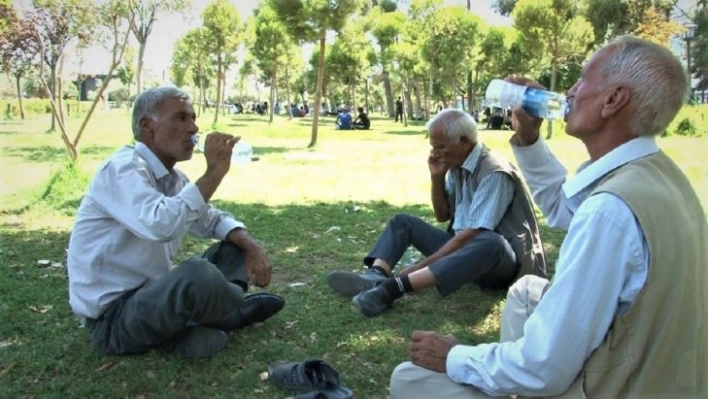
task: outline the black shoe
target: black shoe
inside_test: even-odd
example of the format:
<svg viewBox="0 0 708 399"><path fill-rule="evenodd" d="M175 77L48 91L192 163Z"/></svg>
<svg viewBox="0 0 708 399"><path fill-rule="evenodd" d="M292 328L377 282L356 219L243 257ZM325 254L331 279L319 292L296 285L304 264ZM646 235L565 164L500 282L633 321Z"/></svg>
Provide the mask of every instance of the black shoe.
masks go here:
<svg viewBox="0 0 708 399"><path fill-rule="evenodd" d="M225 328L228 330L243 328L257 322L262 322L279 312L284 307L285 303L282 297L268 293L257 293L247 297L239 304L237 308L229 317L229 322L226 323Z"/></svg>
<svg viewBox="0 0 708 399"><path fill-rule="evenodd" d="M327 277L327 283L333 290L343 296L352 297L364 291L368 290L385 281L388 277L376 270L372 269L368 269L368 270L358 273L342 271L335 271L330 273Z"/></svg>
<svg viewBox="0 0 708 399"><path fill-rule="evenodd" d="M371 289L362 292L355 296L352 300L355 307L366 316L371 317L377 316L392 307L394 301L381 284Z"/></svg>
<svg viewBox="0 0 708 399"><path fill-rule="evenodd" d="M227 343L228 337L226 333L219 329L198 325L187 326L174 337L170 341L167 345L168 349L174 352L180 356L187 359L195 359L209 357L224 349Z"/></svg>

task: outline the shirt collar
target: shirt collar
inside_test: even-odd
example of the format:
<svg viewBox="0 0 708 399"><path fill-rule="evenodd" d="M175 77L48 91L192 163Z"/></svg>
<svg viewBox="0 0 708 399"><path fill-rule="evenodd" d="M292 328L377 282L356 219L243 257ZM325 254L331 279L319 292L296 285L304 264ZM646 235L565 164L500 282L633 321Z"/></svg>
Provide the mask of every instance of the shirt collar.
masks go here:
<svg viewBox="0 0 708 399"><path fill-rule="evenodd" d="M481 141L478 141L470 153L462 164L461 168L466 170L471 173L473 173L477 165L482 151L483 145Z"/></svg>
<svg viewBox="0 0 708 399"><path fill-rule="evenodd" d="M567 198L570 198L582 191L613 170L625 164L656 152L659 150L656 140L654 136L642 136L631 140L621 145L594 162L589 161L580 166L575 176L563 185L563 190Z"/></svg>
<svg viewBox="0 0 708 399"><path fill-rule="evenodd" d="M158 180L171 173L168 170L157 157L146 145L141 142L137 142L135 147L135 151L146 161L148 168L154 175L157 180Z"/></svg>

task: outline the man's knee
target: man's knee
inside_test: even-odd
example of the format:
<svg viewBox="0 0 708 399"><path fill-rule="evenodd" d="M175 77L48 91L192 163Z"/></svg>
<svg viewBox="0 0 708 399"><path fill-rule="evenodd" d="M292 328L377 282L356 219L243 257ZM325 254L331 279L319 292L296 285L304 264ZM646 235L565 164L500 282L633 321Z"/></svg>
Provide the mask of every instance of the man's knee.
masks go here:
<svg viewBox="0 0 708 399"><path fill-rule="evenodd" d="M550 284L549 280L533 275L525 275L516 281L508 290L506 299L508 303L512 302L515 303L524 304L525 306L534 308L538 303Z"/></svg>
<svg viewBox="0 0 708 399"><path fill-rule="evenodd" d="M181 262L177 268L172 272L177 274L176 277L184 282L203 286L204 290L217 284L226 282L222 273L211 263L205 259L196 257L193 257Z"/></svg>
<svg viewBox="0 0 708 399"><path fill-rule="evenodd" d="M418 380L419 374L419 367L415 366L412 362L404 362L395 367L392 373L390 380L389 395L390 399L403 399L409 397L408 393L410 392L410 382Z"/></svg>
<svg viewBox="0 0 708 399"><path fill-rule="evenodd" d="M401 213L395 215L390 219L389 224L389 225L396 226L407 226L411 225L413 221L418 220L418 218L412 215Z"/></svg>

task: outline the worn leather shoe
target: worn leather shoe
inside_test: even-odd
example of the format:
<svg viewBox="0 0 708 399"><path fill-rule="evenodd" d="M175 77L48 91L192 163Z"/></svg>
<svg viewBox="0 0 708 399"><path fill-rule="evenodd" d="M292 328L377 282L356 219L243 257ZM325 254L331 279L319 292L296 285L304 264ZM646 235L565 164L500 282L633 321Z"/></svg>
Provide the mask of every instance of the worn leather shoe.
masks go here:
<svg viewBox="0 0 708 399"><path fill-rule="evenodd" d="M228 330L243 328L257 322L262 322L279 312L284 307L285 303L283 298L277 295L268 293L257 293L247 297L239 304L237 308L229 317L225 327Z"/></svg>
<svg viewBox="0 0 708 399"><path fill-rule="evenodd" d="M393 306L393 300L381 284L371 289L361 292L352 299L354 306L367 317L374 317L384 312Z"/></svg>
<svg viewBox="0 0 708 399"><path fill-rule="evenodd" d="M369 269L359 273L344 271L332 271L327 277L327 283L334 291L343 296L352 297L364 291L371 289L388 278L385 274L380 273L373 269Z"/></svg>

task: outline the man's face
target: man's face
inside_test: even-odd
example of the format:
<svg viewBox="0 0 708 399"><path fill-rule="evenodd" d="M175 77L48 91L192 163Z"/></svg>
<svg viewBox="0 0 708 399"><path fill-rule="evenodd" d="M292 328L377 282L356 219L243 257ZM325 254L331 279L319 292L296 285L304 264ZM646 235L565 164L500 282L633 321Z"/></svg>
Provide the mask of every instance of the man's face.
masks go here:
<svg viewBox="0 0 708 399"><path fill-rule="evenodd" d="M605 121L602 117L601 113L608 91L605 82L606 80L600 69L611 54L614 49L606 48L599 51L588 61L584 67L580 78L575 84L567 93L570 109L565 118L566 122L566 132L570 135L577 137L583 137L598 131L603 125Z"/></svg>
<svg viewBox="0 0 708 399"><path fill-rule="evenodd" d="M191 159L195 147L190 138L199 131L195 122L196 116L192 104L187 101L175 98L168 98L156 107L155 112L158 117L154 120L145 116L141 121L142 134L141 141L150 148L169 170L178 162Z"/></svg>
<svg viewBox="0 0 708 399"><path fill-rule="evenodd" d="M441 127L434 127L431 132L429 138L430 143L434 156L438 158L450 168L457 168L462 166L472 147L471 143L467 137L463 136L456 142L448 140L445 136Z"/></svg>

